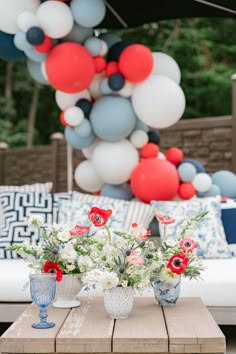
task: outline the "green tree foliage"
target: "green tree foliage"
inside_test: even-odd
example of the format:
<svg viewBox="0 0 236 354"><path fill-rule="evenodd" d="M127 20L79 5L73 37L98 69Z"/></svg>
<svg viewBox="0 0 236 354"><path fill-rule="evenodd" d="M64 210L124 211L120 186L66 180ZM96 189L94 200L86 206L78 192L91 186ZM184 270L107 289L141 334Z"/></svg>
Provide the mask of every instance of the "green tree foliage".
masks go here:
<svg viewBox="0 0 236 354"><path fill-rule="evenodd" d="M136 43L141 43L147 46L153 51L159 51L164 52L172 56L180 66L182 79L181 84L186 96L186 108L183 118L193 118L226 115L231 114L231 99L232 85L230 77L236 70L236 41L235 20L231 19L182 19L163 21L133 29L126 29L115 32L123 39L128 39ZM25 61L14 63L9 88L7 84L7 63L0 60L0 140L8 143L12 146L25 146L27 139L27 122L35 83L28 74ZM51 87L40 85L40 90L34 137L34 144L43 144L48 143L50 134L56 131L64 131L59 119L60 111L55 102L55 92Z"/></svg>

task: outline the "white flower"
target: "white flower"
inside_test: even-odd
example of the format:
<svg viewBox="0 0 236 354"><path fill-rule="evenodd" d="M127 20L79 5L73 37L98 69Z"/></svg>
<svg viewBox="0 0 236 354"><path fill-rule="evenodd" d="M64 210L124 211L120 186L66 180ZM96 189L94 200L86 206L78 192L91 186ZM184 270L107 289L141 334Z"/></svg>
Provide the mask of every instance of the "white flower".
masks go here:
<svg viewBox="0 0 236 354"><path fill-rule="evenodd" d="M105 289L109 289L117 286L119 282L119 279L116 273L112 272L105 272L99 277L99 281L103 288Z"/></svg>
<svg viewBox="0 0 236 354"><path fill-rule="evenodd" d="M73 263L76 259L77 258L77 254L73 247L74 246L70 243L66 243L64 246L64 248L61 248L59 252L60 252L61 259L64 260L68 261Z"/></svg>
<svg viewBox="0 0 236 354"><path fill-rule="evenodd" d="M41 215L31 215L28 220L28 224L32 229L36 229L40 228L43 224L43 219Z"/></svg>
<svg viewBox="0 0 236 354"><path fill-rule="evenodd" d="M165 282L169 284L171 284L177 281L175 280L180 277L179 276L179 275L173 273L168 270L170 269L162 268L158 275L158 279Z"/></svg>
<svg viewBox="0 0 236 354"><path fill-rule="evenodd" d="M127 287L128 283L127 280L123 280L120 284L122 287Z"/></svg>
<svg viewBox="0 0 236 354"><path fill-rule="evenodd" d="M67 270L72 271L76 268L74 264L67 264L66 266Z"/></svg>
<svg viewBox="0 0 236 354"><path fill-rule="evenodd" d="M58 232L57 236L58 240L62 242L66 242L71 238L70 233L66 230L67 231L62 231Z"/></svg>
<svg viewBox="0 0 236 354"><path fill-rule="evenodd" d="M90 257L88 256L79 256L78 259L77 263L80 269L82 268L80 267L85 267L85 269L91 268L93 265L93 263Z"/></svg>

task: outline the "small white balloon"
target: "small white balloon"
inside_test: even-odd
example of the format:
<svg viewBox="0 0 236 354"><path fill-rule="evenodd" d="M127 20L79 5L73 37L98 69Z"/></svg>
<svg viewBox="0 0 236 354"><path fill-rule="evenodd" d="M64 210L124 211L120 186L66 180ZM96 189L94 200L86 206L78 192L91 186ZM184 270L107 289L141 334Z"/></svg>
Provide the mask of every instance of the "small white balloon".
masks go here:
<svg viewBox="0 0 236 354"><path fill-rule="evenodd" d="M110 142L104 141L100 143L95 147L91 160L96 171L98 176L106 183L117 185L126 182L130 179L132 172L137 165L139 161L139 157L138 150L126 139L115 142Z"/></svg>
<svg viewBox="0 0 236 354"><path fill-rule="evenodd" d="M40 5L37 11L37 18L41 27L49 37L57 39L65 36L72 30L73 24L73 18L69 7L65 4L61 2L57 1L46 1Z"/></svg>
<svg viewBox="0 0 236 354"><path fill-rule="evenodd" d="M124 97L130 97L132 95L134 87L134 84L131 83L127 81L126 80L125 84L122 89L117 92L120 95Z"/></svg>
<svg viewBox="0 0 236 354"><path fill-rule="evenodd" d="M210 176L208 174L204 173L198 173L194 178L192 182L193 185L198 192L204 192L208 191L212 184L212 180Z"/></svg>
<svg viewBox="0 0 236 354"><path fill-rule="evenodd" d="M55 94L55 99L57 104L59 108L63 111L70 107L74 106L78 100L84 98L90 100L91 100L91 97L89 91L86 89L82 91L77 93L71 94L67 93L57 90Z"/></svg>
<svg viewBox="0 0 236 354"><path fill-rule="evenodd" d="M64 118L66 123L71 126L76 126L82 123L82 122L84 118L84 113L81 108L77 107L78 106L74 106L69 108L64 112Z"/></svg>
<svg viewBox="0 0 236 354"><path fill-rule="evenodd" d="M166 159L165 155L161 152L159 152L157 156L157 158L162 160L166 160Z"/></svg>
<svg viewBox="0 0 236 354"><path fill-rule="evenodd" d="M21 12L17 19L17 24L21 31L26 32L27 32L30 27L38 26L39 24L38 20L35 14L31 12L27 11Z"/></svg>
<svg viewBox="0 0 236 354"><path fill-rule="evenodd" d="M102 80L105 78L105 73L100 73L95 75L93 80L89 87L89 92L90 90L91 96L95 99L97 99L102 96L101 85Z"/></svg>
<svg viewBox="0 0 236 354"><path fill-rule="evenodd" d="M141 130L136 130L131 134L130 139L131 143L137 148L139 149L143 147L147 142L148 144L148 135L145 131Z"/></svg>
<svg viewBox="0 0 236 354"><path fill-rule="evenodd" d="M92 144L86 148L82 149L82 152L84 156L88 159L90 159L91 158L95 148L101 141L100 139L96 138L96 139L93 144Z"/></svg>
<svg viewBox="0 0 236 354"><path fill-rule="evenodd" d="M154 65L153 69L152 74L160 75L168 77L174 81L178 84L180 83L181 77L181 72L179 66L175 60L172 57L165 53L159 52L153 52Z"/></svg>
<svg viewBox="0 0 236 354"><path fill-rule="evenodd" d="M87 161L83 161L76 167L74 175L75 180L78 186L82 189L88 192L96 192L100 190L103 184L103 182L98 176L91 161L89 160L85 160Z"/></svg>
<svg viewBox="0 0 236 354"><path fill-rule="evenodd" d="M101 56L105 56L108 52L108 48L109 50L107 43L106 42L102 40L102 47L100 53Z"/></svg>

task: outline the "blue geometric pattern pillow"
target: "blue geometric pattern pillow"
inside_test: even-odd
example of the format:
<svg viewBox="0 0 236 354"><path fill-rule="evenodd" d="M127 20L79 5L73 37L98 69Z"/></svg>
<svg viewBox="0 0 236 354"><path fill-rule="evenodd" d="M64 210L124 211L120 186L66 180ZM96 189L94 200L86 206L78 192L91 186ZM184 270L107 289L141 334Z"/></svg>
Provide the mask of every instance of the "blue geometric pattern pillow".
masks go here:
<svg viewBox="0 0 236 354"><path fill-rule="evenodd" d="M86 226L91 226L91 222L88 219L88 213L93 206L98 207L102 209L112 209L112 215L108 218L107 226L112 230L116 230L123 231L125 218L127 213L129 202L120 200L114 200L116 201L104 202L97 202L96 204L92 202L62 201L59 207L59 222L64 224L68 224L72 229L76 224Z"/></svg>
<svg viewBox="0 0 236 354"><path fill-rule="evenodd" d="M188 236L194 239L198 246L198 254L204 258L230 258L232 254L229 249L221 219L221 213L220 202L217 200L212 198L196 199L198 198L187 201L175 202L169 201L165 202L159 201L151 201L151 204L156 208L156 214L163 214L174 217L176 222L172 224L166 225L166 233L168 238L175 239L179 234L186 221L193 217L197 214L204 211L208 211L208 214L198 222L196 226ZM160 233L163 237L163 227L160 227Z"/></svg>
<svg viewBox="0 0 236 354"><path fill-rule="evenodd" d="M28 226L28 220L31 214L37 214L42 216L44 223L48 224L52 224L53 218L53 199L51 194L45 194L33 192L0 192L0 203L2 210L2 222L0 226L0 259L7 258L17 258L17 255L13 252L5 250L5 247L15 243L30 242L37 242L39 239L39 235L38 231L30 229Z"/></svg>

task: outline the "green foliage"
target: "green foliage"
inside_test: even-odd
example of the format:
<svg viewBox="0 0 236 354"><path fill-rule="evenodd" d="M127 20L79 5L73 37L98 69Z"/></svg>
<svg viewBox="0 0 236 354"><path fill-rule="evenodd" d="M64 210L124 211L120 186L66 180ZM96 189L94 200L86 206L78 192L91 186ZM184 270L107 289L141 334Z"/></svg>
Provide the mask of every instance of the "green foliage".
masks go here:
<svg viewBox="0 0 236 354"><path fill-rule="evenodd" d="M115 32L123 39L128 39L136 43L141 43L147 46L153 51L159 51L164 52L172 56L180 66L182 79L181 84L186 96L186 108L183 118L193 118L226 115L231 114L231 96L232 86L230 77L236 70L236 35L234 19L196 19L183 19L160 21L159 23L149 24L141 27L121 30ZM0 141L6 142L12 146L22 146L26 144L27 136L27 123L29 111L35 84L28 73L25 60L14 63L12 79L12 95L8 98L5 92L7 63L0 60ZM64 131L59 119L60 111L55 102L55 92L51 87L40 85L39 100L34 137L34 144L45 144L49 143L50 134L56 131Z"/></svg>

